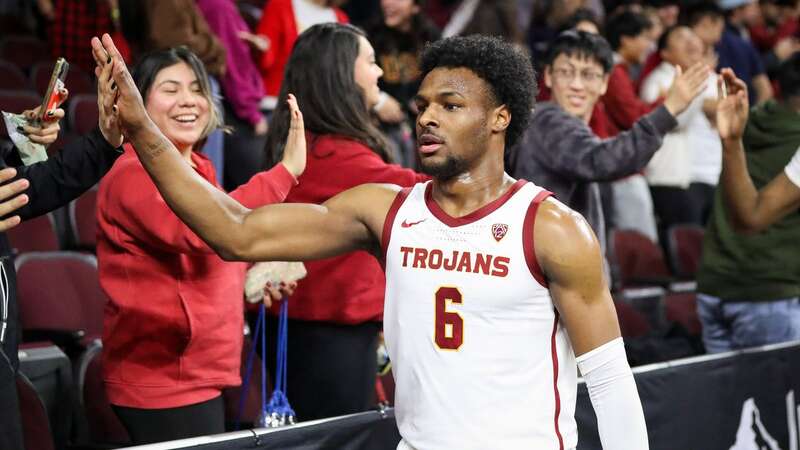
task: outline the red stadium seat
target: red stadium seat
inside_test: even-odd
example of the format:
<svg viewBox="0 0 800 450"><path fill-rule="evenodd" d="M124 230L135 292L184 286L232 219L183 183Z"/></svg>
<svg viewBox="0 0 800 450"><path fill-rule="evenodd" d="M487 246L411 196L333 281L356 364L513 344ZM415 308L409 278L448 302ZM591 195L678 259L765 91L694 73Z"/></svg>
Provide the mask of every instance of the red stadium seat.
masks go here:
<svg viewBox="0 0 800 450"><path fill-rule="evenodd" d="M697 336L701 335L701 324L698 317L696 307L696 294L691 291L686 293L668 293L664 298L666 319L671 322L676 322L682 325L688 331L690 335Z"/></svg>
<svg viewBox="0 0 800 450"><path fill-rule="evenodd" d="M99 114L97 103L97 96L94 94L80 94L71 97L69 101L68 113L68 122L72 130L78 135L85 135L98 126Z"/></svg>
<svg viewBox="0 0 800 450"><path fill-rule="evenodd" d="M24 331L39 333L56 343L60 342L71 348L85 348L102 335L103 321L103 311L108 299L99 284L96 260L94 256L75 252L34 252L21 255L16 259L17 280L20 322ZM55 333L55 337L46 333Z"/></svg>
<svg viewBox="0 0 800 450"><path fill-rule="evenodd" d="M668 231L668 249L670 259L677 275L684 278L694 278L701 260L704 235L704 228L697 225L673 225Z"/></svg>
<svg viewBox="0 0 800 450"><path fill-rule="evenodd" d="M102 362L101 358L102 344L98 341L86 350L79 358L77 362L77 373L78 391L82 408L88 423L88 442L94 446L101 446L105 448L125 446L130 444L130 438L126 430L112 409L106 394L102 373Z"/></svg>
<svg viewBox="0 0 800 450"><path fill-rule="evenodd" d="M38 62L51 60L50 51L46 42L31 36L8 36L0 40L0 58L8 61L15 65L24 71L26 71Z"/></svg>
<svg viewBox="0 0 800 450"><path fill-rule="evenodd" d="M0 110L15 113L20 113L28 109L32 109L40 105L41 101L40 97L34 93L29 91L22 91L0 90ZM8 138L8 133L4 122L0 126L0 138Z"/></svg>
<svg viewBox="0 0 800 450"><path fill-rule="evenodd" d="M25 446L26 450L54 450L54 444L47 411L33 384L22 373L18 372L16 378L16 384L18 395Z"/></svg>
<svg viewBox="0 0 800 450"><path fill-rule="evenodd" d="M78 68L71 65L66 78L65 84L71 96L75 96L81 94L92 94L97 92L90 77L84 72ZM50 61L44 61L36 64L31 71L31 82L39 96L44 96L51 78L54 62Z"/></svg>
<svg viewBox="0 0 800 450"><path fill-rule="evenodd" d="M622 337L627 338L632 338L644 336L650 332L652 328L648 320L643 314L627 303L620 301L614 302Z"/></svg>
<svg viewBox="0 0 800 450"><path fill-rule="evenodd" d="M54 215L50 213L45 215L24 221L19 225L11 229L7 233L14 254L19 254L30 252L41 252L58 251L60 248Z"/></svg>
<svg viewBox="0 0 800 450"><path fill-rule="evenodd" d="M71 228L74 234L75 242L80 249L94 249L96 245L97 221L96 217L97 187L94 187L70 203L69 208L69 217Z"/></svg>
<svg viewBox="0 0 800 450"><path fill-rule="evenodd" d="M645 236L635 230L619 230L615 229L610 232L610 255L611 263L619 276L622 287L650 285L667 285L672 279L661 248Z"/></svg>
<svg viewBox="0 0 800 450"><path fill-rule="evenodd" d="M0 90L15 90L20 91L29 90L30 88L28 81L23 72L15 65L7 61L0 60Z"/></svg>

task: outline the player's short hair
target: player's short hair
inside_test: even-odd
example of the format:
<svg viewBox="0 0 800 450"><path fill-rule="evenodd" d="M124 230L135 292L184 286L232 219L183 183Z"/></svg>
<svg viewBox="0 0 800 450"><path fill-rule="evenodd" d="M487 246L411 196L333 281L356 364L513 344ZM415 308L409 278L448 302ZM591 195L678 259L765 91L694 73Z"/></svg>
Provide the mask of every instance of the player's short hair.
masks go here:
<svg viewBox="0 0 800 450"><path fill-rule="evenodd" d="M546 59L546 64L552 66L553 62L562 54L571 57L583 58L593 60L601 66L605 74L609 73L613 66L613 53L607 41L601 36L583 31L575 30L568 30L559 34L551 44Z"/></svg>
<svg viewBox="0 0 800 450"><path fill-rule="evenodd" d="M531 60L527 55L510 44L498 38L478 35L446 38L427 45L421 56L421 69L423 78L434 69L442 67L447 68L466 68L473 72L488 84L498 105L505 104L511 112L511 119L505 134L505 148L511 148L527 127L535 100L537 87Z"/></svg>
<svg viewBox="0 0 800 450"><path fill-rule="evenodd" d="M650 29L653 25L649 18L644 14L630 10L625 10L611 17L606 24L605 29L605 37L613 50L619 50L621 43L623 37L635 38Z"/></svg>

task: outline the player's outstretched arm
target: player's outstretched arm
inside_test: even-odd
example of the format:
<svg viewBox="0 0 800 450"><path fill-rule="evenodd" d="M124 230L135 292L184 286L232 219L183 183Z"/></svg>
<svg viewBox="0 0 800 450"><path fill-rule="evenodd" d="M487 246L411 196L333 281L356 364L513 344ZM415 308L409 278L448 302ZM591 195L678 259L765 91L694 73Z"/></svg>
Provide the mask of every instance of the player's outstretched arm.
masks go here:
<svg viewBox="0 0 800 450"><path fill-rule="evenodd" d="M736 230L744 232L757 232L763 230L800 206L800 188L786 174L792 171L798 172L800 161L796 155L785 172L780 174L758 192L748 172L742 140L747 121L749 104L746 84L735 76L731 69L723 69L719 81L720 96L717 107L717 125L723 147L722 170L720 177L724 201L729 210L729 219Z"/></svg>
<svg viewBox="0 0 800 450"><path fill-rule="evenodd" d="M548 200L540 206L535 222L534 233L537 259L549 283L549 289L562 323L566 327L581 373L585 379L598 421L599 436L604 449L623 450L645 450L649 448L645 421L634 379L628 364L613 302L602 270L603 259L599 244L592 230L582 217L556 200Z"/></svg>
<svg viewBox="0 0 800 450"><path fill-rule="evenodd" d="M270 205L251 211L209 183L187 165L173 145L150 119L145 110L141 96L110 36L104 35L101 41L96 38L91 42L98 65L111 64L116 97L113 102L113 113L123 133L132 143L142 163L170 208L223 258L234 260L301 260L325 257L355 249L372 247L380 234L373 234L359 208L369 204L373 207L370 211L379 210L377 203L385 202L387 211L397 191L390 187L375 185L362 186L343 193L323 205L306 205L292 204ZM300 120L298 124L294 115L286 146L305 145L302 118L294 105L292 105ZM106 53L111 56L106 59L101 58Z"/></svg>

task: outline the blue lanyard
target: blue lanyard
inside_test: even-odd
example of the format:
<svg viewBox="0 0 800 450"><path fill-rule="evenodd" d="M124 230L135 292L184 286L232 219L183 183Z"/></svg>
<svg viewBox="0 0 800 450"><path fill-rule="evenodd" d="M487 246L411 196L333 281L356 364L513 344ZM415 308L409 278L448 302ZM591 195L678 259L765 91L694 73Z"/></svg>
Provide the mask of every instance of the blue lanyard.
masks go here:
<svg viewBox="0 0 800 450"><path fill-rule="evenodd" d="M261 342L261 412L254 425L261 427L277 427L295 423L295 413L291 407L286 396L287 381L288 315L288 299L284 298L281 302L280 311L278 318L278 335L275 377L275 387L268 403L267 401L266 368L266 308L262 302L253 337L253 344L248 356L241 397L239 403L237 419L235 423L235 429L239 429L241 419L252 373L254 358L257 346L255 341L260 338Z"/></svg>

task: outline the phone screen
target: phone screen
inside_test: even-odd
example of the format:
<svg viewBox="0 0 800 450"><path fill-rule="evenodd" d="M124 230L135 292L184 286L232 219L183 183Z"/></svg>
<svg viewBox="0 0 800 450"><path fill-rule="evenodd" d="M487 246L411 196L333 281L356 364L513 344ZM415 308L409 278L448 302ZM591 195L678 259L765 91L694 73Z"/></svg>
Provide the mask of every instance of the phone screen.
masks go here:
<svg viewBox="0 0 800 450"><path fill-rule="evenodd" d="M63 100L61 92L65 86L65 80L67 76L69 65L64 58L59 58L56 62L51 77L40 111L40 118L44 120L46 113L57 108Z"/></svg>

